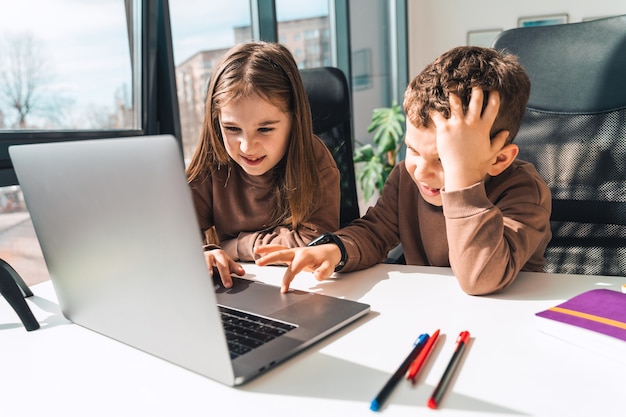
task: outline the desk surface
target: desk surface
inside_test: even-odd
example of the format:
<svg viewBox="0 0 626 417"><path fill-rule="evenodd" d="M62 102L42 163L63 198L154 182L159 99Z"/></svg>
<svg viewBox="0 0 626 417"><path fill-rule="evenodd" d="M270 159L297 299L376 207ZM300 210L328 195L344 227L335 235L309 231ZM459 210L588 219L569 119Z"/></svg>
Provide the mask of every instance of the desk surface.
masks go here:
<svg viewBox="0 0 626 417"><path fill-rule="evenodd" d="M522 273L512 287L499 295L475 297L463 294L449 268L383 265L319 283L306 273L298 275L292 287L363 301L372 305L371 314L241 387L231 388L68 322L61 314L50 281L32 287L35 296L28 301L43 328L27 333L6 302L0 302L0 412L5 416L64 415L68 416L213 415L222 410L230 415L307 416L373 416L368 404L407 355L417 335L440 328L442 334L415 387L402 380L379 413L390 416L438 415L443 416L623 416L625 407L626 365L566 343L535 330L534 313L554 305L581 292L599 287L619 290L626 278ZM469 330L472 337L459 370L438 411L425 406L452 353L456 337L461 330ZM279 284L282 274L282 267L260 267L245 265L249 278Z"/></svg>

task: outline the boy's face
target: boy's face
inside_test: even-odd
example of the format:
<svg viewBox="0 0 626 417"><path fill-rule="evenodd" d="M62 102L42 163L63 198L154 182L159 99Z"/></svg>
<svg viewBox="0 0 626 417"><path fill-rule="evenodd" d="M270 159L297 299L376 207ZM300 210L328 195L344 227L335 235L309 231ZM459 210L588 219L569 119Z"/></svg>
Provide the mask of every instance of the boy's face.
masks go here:
<svg viewBox="0 0 626 417"><path fill-rule="evenodd" d="M407 148L405 160L405 166L408 172L417 186L420 193L426 202L436 206L442 206L442 201L440 192L444 185L444 174L442 165L439 159L436 143L436 129L434 124L430 123L429 127L416 127L407 120L406 127L405 143Z"/></svg>

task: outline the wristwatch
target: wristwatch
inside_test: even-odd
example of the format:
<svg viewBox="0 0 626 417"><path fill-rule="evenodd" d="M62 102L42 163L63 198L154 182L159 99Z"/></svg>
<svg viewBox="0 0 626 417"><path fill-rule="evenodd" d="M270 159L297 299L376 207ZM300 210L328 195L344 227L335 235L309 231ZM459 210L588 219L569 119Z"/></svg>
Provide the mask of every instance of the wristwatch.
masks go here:
<svg viewBox="0 0 626 417"><path fill-rule="evenodd" d="M334 271L337 272L341 270L345 264L347 259L347 255L345 247L339 237L332 233L325 233L310 242L307 246L315 246L332 243L338 246L340 250L341 254L341 259L339 263L335 267Z"/></svg>

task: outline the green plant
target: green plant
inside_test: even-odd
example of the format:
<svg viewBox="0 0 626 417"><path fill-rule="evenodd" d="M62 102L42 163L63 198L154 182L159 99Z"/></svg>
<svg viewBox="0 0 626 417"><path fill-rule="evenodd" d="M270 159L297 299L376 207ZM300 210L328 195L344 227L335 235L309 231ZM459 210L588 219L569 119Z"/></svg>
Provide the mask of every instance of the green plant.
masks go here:
<svg viewBox="0 0 626 417"><path fill-rule="evenodd" d="M374 132L373 144L362 144L354 150L354 163L363 163L357 170L357 180L363 192L365 200L368 201L376 191L380 192L389 174L397 162L398 156L403 144L405 125L405 116L401 107L394 101L390 107L377 108L373 110L371 122L368 128L369 133Z"/></svg>

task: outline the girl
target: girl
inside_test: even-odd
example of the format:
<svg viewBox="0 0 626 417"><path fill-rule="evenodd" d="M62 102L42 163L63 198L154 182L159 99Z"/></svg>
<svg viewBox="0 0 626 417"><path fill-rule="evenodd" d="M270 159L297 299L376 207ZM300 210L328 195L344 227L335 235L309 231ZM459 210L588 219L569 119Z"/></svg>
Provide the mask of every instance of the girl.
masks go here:
<svg viewBox="0 0 626 417"><path fill-rule="evenodd" d="M242 276L246 271L235 261L253 261L255 247L272 243L293 247L303 246L322 233L335 231L339 225L340 195L339 172L331 154L323 142L312 133L312 122L309 102L295 61L288 49L278 43L248 42L233 47L216 67L209 81L204 121L198 145L187 169L187 174L205 246L205 257L210 273L219 272L224 287L232 286L231 272Z"/></svg>

